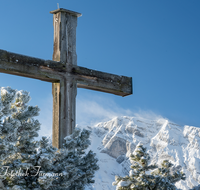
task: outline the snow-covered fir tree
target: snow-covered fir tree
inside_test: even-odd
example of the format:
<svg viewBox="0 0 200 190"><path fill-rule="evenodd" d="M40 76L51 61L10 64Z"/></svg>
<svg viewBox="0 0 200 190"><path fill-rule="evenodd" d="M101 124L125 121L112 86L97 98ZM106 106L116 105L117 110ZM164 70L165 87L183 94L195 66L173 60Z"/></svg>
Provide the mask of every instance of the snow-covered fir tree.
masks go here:
<svg viewBox="0 0 200 190"><path fill-rule="evenodd" d="M150 156L149 155L146 151L146 149L140 142L136 147L133 154L131 154L129 159L130 159L133 164L131 165L131 169L128 176L125 177L115 176L115 182L113 182L113 185L117 187L115 188L118 190L173 190L177 189L175 185L173 184L180 180L185 180L185 174L181 172L177 171L172 172L171 174L170 169L173 165L168 160L164 160L161 165L161 167L159 167L155 164L153 165L149 165ZM148 173L149 169L150 170L154 170L149 175Z"/></svg>
<svg viewBox="0 0 200 190"><path fill-rule="evenodd" d="M40 128L40 124L39 121L33 118L39 114L39 107L27 106L30 99L29 93L25 91L20 91L14 90L9 87L5 88L1 88L0 107L0 178L3 183L5 189L12 190L26 190L30 189L37 190L47 189L52 190L67 190L84 189L85 185L94 182L93 178L95 170L98 170L97 159L92 151L86 152L86 150L90 144L89 135L90 137L90 131L83 129L83 131L76 129L73 134L65 138L64 148L58 149L51 145L48 138L44 137L39 141L35 141L34 138L38 136L38 132Z"/></svg>

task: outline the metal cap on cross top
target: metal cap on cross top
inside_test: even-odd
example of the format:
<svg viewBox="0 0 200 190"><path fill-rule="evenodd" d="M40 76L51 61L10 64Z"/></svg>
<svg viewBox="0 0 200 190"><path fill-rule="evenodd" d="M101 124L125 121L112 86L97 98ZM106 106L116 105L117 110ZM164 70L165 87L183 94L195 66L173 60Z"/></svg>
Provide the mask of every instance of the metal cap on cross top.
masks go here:
<svg viewBox="0 0 200 190"><path fill-rule="evenodd" d="M65 12L71 14L71 15L79 17L83 15L82 14L77 12L66 9L60 8L59 9L51 11L50 12L51 14L55 14L59 12Z"/></svg>
<svg viewBox="0 0 200 190"><path fill-rule="evenodd" d="M54 35L54 42L53 61L49 60L45 60L8 52L4 50L0 50L0 72L10 74L47 81L52 83L53 105L53 146L60 148L63 146L64 140L65 137L73 133L75 127L76 115L75 117L76 109L76 101L77 87L87 89L119 95L123 97L132 94L132 77L121 76L77 66L76 43L76 35L77 17L81 17L81 14L70 10L60 8L59 9L49 12L53 14Z"/></svg>

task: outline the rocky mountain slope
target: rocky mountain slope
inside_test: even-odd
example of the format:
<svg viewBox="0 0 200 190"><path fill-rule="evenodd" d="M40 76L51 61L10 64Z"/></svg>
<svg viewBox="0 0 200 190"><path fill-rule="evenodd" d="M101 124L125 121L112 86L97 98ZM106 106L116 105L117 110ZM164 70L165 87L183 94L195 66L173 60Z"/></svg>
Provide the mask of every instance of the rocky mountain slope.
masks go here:
<svg viewBox="0 0 200 190"><path fill-rule="evenodd" d="M98 155L100 170L95 173L95 184L86 188L88 190L111 190L117 189L111 185L116 175L124 176L128 174L130 167L129 154L133 152L138 142L142 142L147 149L151 157L151 163L155 163L159 164L162 160L167 159L173 163L175 167L174 169L182 169L186 174L186 181L181 181L176 183L177 188L187 190L200 184L200 128L189 126L180 126L165 119L151 120L144 119L133 117L117 117L107 122L103 122L91 127L87 127L92 131L91 138L92 143L89 149L91 149Z"/></svg>

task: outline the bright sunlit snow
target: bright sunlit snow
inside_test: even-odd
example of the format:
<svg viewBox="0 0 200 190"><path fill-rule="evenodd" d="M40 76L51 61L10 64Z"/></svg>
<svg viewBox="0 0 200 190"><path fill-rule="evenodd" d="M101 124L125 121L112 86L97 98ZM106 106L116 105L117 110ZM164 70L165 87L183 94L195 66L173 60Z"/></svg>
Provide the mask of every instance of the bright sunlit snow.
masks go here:
<svg viewBox="0 0 200 190"><path fill-rule="evenodd" d="M98 155L100 170L95 173L95 185L86 188L86 190L96 189L97 190L113 190L117 188L111 184L115 179L115 175L123 176L128 175L130 168L130 162L128 158L129 154L133 152L136 145L141 141L147 149L151 157L151 163L156 163L160 164L162 160L168 159L174 164L175 168L184 170L182 171L186 173L186 180L178 182L176 186L181 189L186 190L198 185L200 182L200 154L199 150L200 146L200 129L192 126L180 126L165 119L150 120L134 117L117 117L107 122L103 122L91 127L85 127L88 129L92 130L91 139L92 145L88 148L93 150Z"/></svg>

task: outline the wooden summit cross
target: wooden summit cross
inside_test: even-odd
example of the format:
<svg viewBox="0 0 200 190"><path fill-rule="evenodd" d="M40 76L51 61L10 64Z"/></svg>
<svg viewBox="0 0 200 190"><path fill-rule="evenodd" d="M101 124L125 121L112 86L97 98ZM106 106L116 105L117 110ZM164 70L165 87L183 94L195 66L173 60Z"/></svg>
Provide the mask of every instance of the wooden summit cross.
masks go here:
<svg viewBox="0 0 200 190"><path fill-rule="evenodd" d="M50 82L52 83L53 105L53 147L61 148L63 144L65 136L72 134L75 127L75 113L76 101L77 87L110 93L121 96L126 96L132 94L132 78L130 77L120 76L89 69L83 67L77 66L76 45L76 34L77 18L82 14L62 8L49 12L53 14L54 36L54 44L53 61L30 57L18 54L8 52L4 50L0 50L0 72L10 74L26 77L37 79L44 81Z"/></svg>

